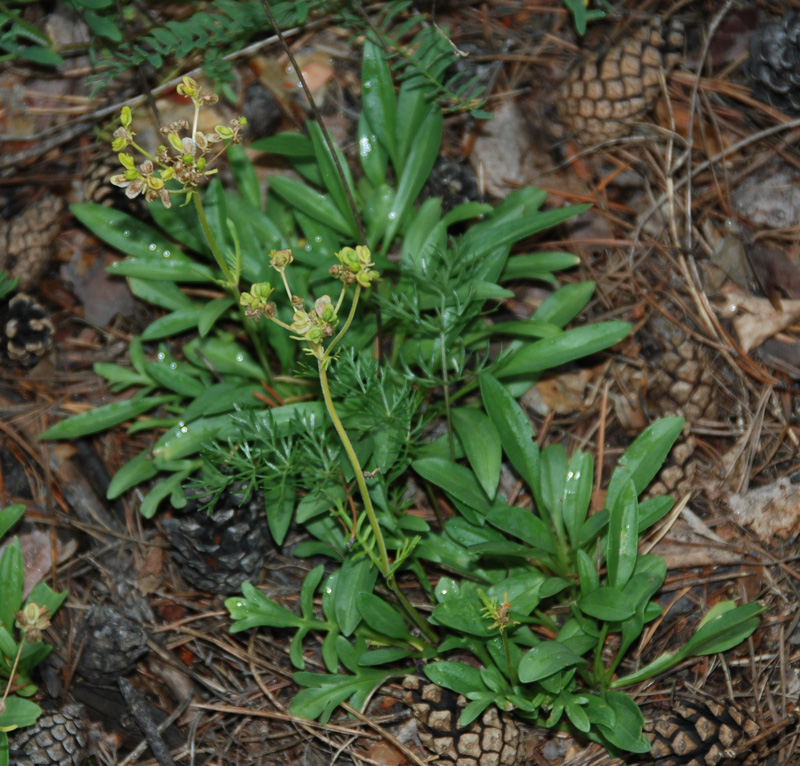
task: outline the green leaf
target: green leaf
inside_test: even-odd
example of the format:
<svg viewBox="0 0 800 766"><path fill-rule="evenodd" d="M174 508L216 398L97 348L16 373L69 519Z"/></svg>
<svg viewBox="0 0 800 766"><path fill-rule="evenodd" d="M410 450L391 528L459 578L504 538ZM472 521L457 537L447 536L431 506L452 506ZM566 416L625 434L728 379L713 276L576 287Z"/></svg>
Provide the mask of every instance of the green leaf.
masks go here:
<svg viewBox="0 0 800 766"><path fill-rule="evenodd" d="M633 700L625 694L619 692L609 691L605 693L605 698L614 713L615 719L613 727L608 727L598 724L598 728L606 740L614 746L629 752L642 753L650 753L651 743L643 733L644 719L641 711Z"/></svg>
<svg viewBox="0 0 800 766"><path fill-rule="evenodd" d="M553 675L566 668L586 664L586 661L564 645L557 641L544 641L525 654L519 664L519 680L524 683L531 683Z"/></svg>
<svg viewBox="0 0 800 766"><path fill-rule="evenodd" d="M537 516L532 510L515 506L499 505L493 507L487 517L487 521L497 528L535 547L529 550L529 555L534 556L537 548L553 555L556 555L556 546L550 527Z"/></svg>
<svg viewBox="0 0 800 766"><path fill-rule="evenodd" d="M603 586L582 596L577 603L580 610L591 617L610 622L615 622L629 619L635 612L635 608L628 597L620 590L607 586Z"/></svg>
<svg viewBox="0 0 800 766"><path fill-rule="evenodd" d="M452 409L451 415L453 425L463 446L469 463L489 500L494 500L499 482L502 457L502 449L498 431L486 414L479 410L467 408Z"/></svg>
<svg viewBox="0 0 800 766"><path fill-rule="evenodd" d="M491 506L485 493L472 472L463 466L441 458L422 458L412 462L412 468L423 478L438 486L459 501L485 516L491 510Z"/></svg>
<svg viewBox="0 0 800 766"><path fill-rule="evenodd" d="M68 591L55 592L45 583L40 581L33 589L25 600L25 605L35 603L47 608L49 615L54 615L64 602L68 595Z"/></svg>
<svg viewBox="0 0 800 766"><path fill-rule="evenodd" d="M21 698L12 694L11 696L5 699L5 708L0 715L0 730L4 735L5 732L33 725L37 720L42 711L39 705L29 700ZM6 760L8 757L8 749L6 740ZM0 758L2 756L2 750L0 749ZM0 748L2 747L2 741L0 741Z"/></svg>
<svg viewBox="0 0 800 766"><path fill-rule="evenodd" d="M323 724L328 722L336 707L341 703L349 699L352 706L358 709L374 690L390 676L398 673L393 671L361 669L358 675L353 676L337 674L316 674L305 672L293 673L293 680L299 685L309 687L300 690L292 699L290 710L293 715L308 719L319 719Z"/></svg>
<svg viewBox="0 0 800 766"><path fill-rule="evenodd" d="M460 597L447 600L433 608L433 616L437 623L473 636L482 637L489 637L493 631L489 629L490 621L483 613L483 605L476 599Z"/></svg>
<svg viewBox="0 0 800 766"><path fill-rule="evenodd" d="M430 681L437 685L451 690L466 697L476 692L486 692L487 688L482 678L481 671L470 665L456 661L437 661L424 666L424 672Z"/></svg>
<svg viewBox="0 0 800 766"><path fill-rule="evenodd" d="M572 695L566 695L565 706L565 711L570 721L578 731L585 733L590 730L591 724L582 704L585 700L585 697Z"/></svg>
<svg viewBox="0 0 800 766"><path fill-rule="evenodd" d="M652 424L633 442L620 459L610 481L606 498L606 508L614 507L617 497L628 479L633 481L637 496L643 492L661 468L666 457L682 430L685 422L682 417L674 416L661 419Z"/></svg>
<svg viewBox="0 0 800 766"><path fill-rule="evenodd" d="M272 485L265 489L266 514L271 535L277 545L282 545L290 526L296 503L297 488L292 478L284 475Z"/></svg>
<svg viewBox="0 0 800 766"><path fill-rule="evenodd" d="M242 595L231 597L225 600L225 605L229 612L233 623L230 627L230 632L234 633L255 627L266 627L283 628L300 627L305 621L273 600L269 598L251 584L246 582L242 586Z"/></svg>
<svg viewBox="0 0 800 766"><path fill-rule="evenodd" d="M685 656L701 656L726 651L740 643L754 632L760 621L757 616L766 609L758 603L750 603L737 607L733 601L723 601L715 604L702 620L697 630L680 651Z"/></svg>
<svg viewBox="0 0 800 766"><path fill-rule="evenodd" d="M165 479L156 483L150 490L144 498L139 508L140 514L145 518L152 518L155 514L158 506L161 502L174 493L179 490L184 480L199 466L199 461L197 465L193 465L191 469L177 472Z"/></svg>
<svg viewBox="0 0 800 766"><path fill-rule="evenodd" d="M573 549L577 549L580 545L580 532L586 519L590 503L593 486L593 460L590 454L577 451L571 457L564 487L562 506L562 517Z"/></svg>
<svg viewBox="0 0 800 766"><path fill-rule="evenodd" d="M71 417L53 426L40 435L39 439L46 440L71 439L105 430L119 424L132 419L169 401L175 401L175 394L149 397L138 396L125 400L110 403Z"/></svg>
<svg viewBox="0 0 800 766"><path fill-rule="evenodd" d="M10 529L14 526L25 513L25 506L21 504L17 504L8 507L0 511L0 539L5 536Z"/></svg>
<svg viewBox="0 0 800 766"><path fill-rule="evenodd" d="M629 322L607 321L570 329L557 336L541 339L517 351L512 355L500 361L494 369L495 376L505 378L547 370L592 354L615 345L629 335L631 328Z"/></svg>
<svg viewBox="0 0 800 766"><path fill-rule="evenodd" d="M565 285L561 287L545 299L533 315L532 319L553 324L559 327L563 328L585 308L594 293L596 283L588 281Z"/></svg>
<svg viewBox="0 0 800 766"><path fill-rule="evenodd" d="M388 156L362 110L358 123L358 152L364 174L372 186L376 189L386 184L386 176Z"/></svg>
<svg viewBox="0 0 800 766"><path fill-rule="evenodd" d="M516 401L496 379L487 373L481 373L480 378L480 386L483 403L490 418L498 432L503 449L514 467L531 489L538 493L540 484L539 451L535 438L535 433L529 419Z"/></svg>
<svg viewBox="0 0 800 766"><path fill-rule="evenodd" d="M361 613L358 607L358 598L360 594L372 592L377 578L377 570L373 565L370 559L366 557L358 559L348 557L336 574L334 589L334 610L337 623L343 636L350 636L361 621Z"/></svg>
<svg viewBox="0 0 800 766"><path fill-rule="evenodd" d="M260 184L253 164L249 159L244 149L239 145L234 144L228 147L226 154L230 167L242 196L260 210L262 204Z"/></svg>
<svg viewBox="0 0 800 766"><path fill-rule="evenodd" d="M150 257L132 257L113 263L106 270L111 274L153 280L165 280L177 282L214 282L220 276L216 270L203 264L171 258L158 260Z"/></svg>
<svg viewBox="0 0 800 766"><path fill-rule="evenodd" d="M339 212L348 225L348 231L344 233L357 240L360 235L347 192L349 188L351 197L355 202L355 185L346 159L340 149L334 143L333 150L338 160L338 167L332 155L328 144L323 135L322 129L316 121L308 121L307 127L314 149L318 166L322 176L323 182ZM339 170L340 168L345 178L343 183Z"/></svg>
<svg viewBox="0 0 800 766"><path fill-rule="evenodd" d="M470 229L459 243L459 249L463 252L468 252L477 259L501 248L505 248L523 239L546 229L551 228L588 209L590 205L579 205L545 211L525 211L515 208L512 215L498 207L491 219ZM538 194L542 203L546 197L545 192L528 187ZM514 200L507 200L510 206Z"/></svg>
<svg viewBox="0 0 800 766"><path fill-rule="evenodd" d="M431 170L437 158L441 142L443 126L442 116L438 106L432 105L411 148L398 183L397 192L393 206L388 215L389 221L384 239L383 249L387 249L402 225L428 178Z"/></svg>
<svg viewBox="0 0 800 766"><path fill-rule="evenodd" d="M287 157L310 159L315 156L312 144L308 137L298 132L285 131L276 135L256 140L252 143L250 148L267 153L275 154Z"/></svg>
<svg viewBox="0 0 800 766"><path fill-rule="evenodd" d="M230 335L199 337L184 346L183 350L185 358L201 369L211 369L221 376L231 375L253 379L259 381L265 378L264 373L260 366L246 350Z"/></svg>
<svg viewBox="0 0 800 766"><path fill-rule="evenodd" d="M320 193L303 183L292 178L277 176L273 176L269 178L270 188L289 203L313 219L341 234L352 238L351 225L338 209L329 195Z"/></svg>
<svg viewBox="0 0 800 766"><path fill-rule="evenodd" d="M154 261L173 260L185 263L194 262L158 231L132 216L116 209L93 203L71 205L70 210L76 218L106 243L127 255Z"/></svg>
<svg viewBox="0 0 800 766"><path fill-rule="evenodd" d="M300 596L301 611L305 619L314 619L314 606L313 602L316 589L320 582L324 574L324 565L320 564L309 571L304 580Z"/></svg>
<svg viewBox="0 0 800 766"><path fill-rule="evenodd" d="M379 46L367 39L364 45L362 57L362 113L381 145L391 158L394 166L399 168L399 159L397 137L397 105L392 76L383 52Z"/></svg>
<svg viewBox="0 0 800 766"><path fill-rule="evenodd" d="M262 392L261 388L256 382L242 384L232 382L228 383L222 382L208 387L187 406L183 413L182 418L185 423L189 423L202 415L207 416L217 415L224 412L231 412L235 409L239 408L243 409L261 405L255 397L254 392Z"/></svg>
<svg viewBox="0 0 800 766"><path fill-rule="evenodd" d="M124 39L122 32L117 25L112 22L109 18L96 14L91 11L87 11L83 16L83 19L92 31L97 35L105 38L114 43L122 43Z"/></svg>
<svg viewBox="0 0 800 766"><path fill-rule="evenodd" d="M509 258L502 272L501 281L505 282L515 280L540 278L544 275L574 267L580 263L580 258L573 254L561 252L543 252L523 255L517 255Z"/></svg>
<svg viewBox="0 0 800 766"><path fill-rule="evenodd" d="M357 595L356 603L359 613L366 624L375 631L390 638L396 639L411 640L411 636L404 620L397 611L379 597L371 592L362 592Z"/></svg>
<svg viewBox="0 0 800 766"><path fill-rule="evenodd" d="M236 305L236 300L232 297L222 297L213 300L204 305L199 313L198 320L198 331L201 337L205 337L220 317L224 315L230 308Z"/></svg>
<svg viewBox="0 0 800 766"><path fill-rule="evenodd" d="M639 536L638 531L638 512L637 493L632 480L627 480L609 510L609 527L606 544L606 559L609 584L615 588L622 589L631 577L637 561Z"/></svg>
<svg viewBox="0 0 800 766"><path fill-rule="evenodd" d="M142 300L171 311L189 308L194 304L174 282L155 281L148 279L140 279L131 276L128 280L129 286L134 295Z"/></svg>
<svg viewBox="0 0 800 766"><path fill-rule="evenodd" d="M15 614L21 609L24 572L24 568L19 540L16 536L4 550L0 562L0 623L9 633L13 633L15 621Z"/></svg>

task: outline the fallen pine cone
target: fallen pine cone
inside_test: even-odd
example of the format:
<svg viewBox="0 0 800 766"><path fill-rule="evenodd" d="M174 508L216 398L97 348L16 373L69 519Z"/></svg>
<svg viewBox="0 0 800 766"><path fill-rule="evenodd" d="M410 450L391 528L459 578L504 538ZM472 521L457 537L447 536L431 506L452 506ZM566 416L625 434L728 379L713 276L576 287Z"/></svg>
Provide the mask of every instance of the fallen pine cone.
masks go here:
<svg viewBox="0 0 800 766"><path fill-rule="evenodd" d="M645 725L644 731L651 743L651 756L658 766L747 766L758 763L764 752L747 744L760 733L760 726L732 702L720 703L710 699L702 700L682 700L675 703L670 711L666 711Z"/></svg>
<svg viewBox="0 0 800 766"><path fill-rule="evenodd" d="M88 737L84 708L80 705L70 704L52 712L44 712L35 723L30 726L14 731L9 739L10 755L10 763L14 766L81 766L87 757Z"/></svg>
<svg viewBox="0 0 800 766"><path fill-rule="evenodd" d="M416 675L406 676L403 682L404 700L417 720L419 738L424 746L440 757L437 762L451 763L457 766L514 766L519 762L522 748L522 740L519 728L510 716L493 706L487 709L481 716L466 727L460 727L458 722L461 712L467 703L466 698Z"/></svg>
<svg viewBox="0 0 800 766"><path fill-rule="evenodd" d="M635 121L640 119L651 107L660 93L662 72L667 74L679 60L679 52L683 45L683 29L676 21L663 32L664 24L660 17L654 17L625 40L607 51L592 57L573 69L559 90L556 108L561 122L573 133L572 137L583 144L589 145L626 136L631 132Z"/></svg>

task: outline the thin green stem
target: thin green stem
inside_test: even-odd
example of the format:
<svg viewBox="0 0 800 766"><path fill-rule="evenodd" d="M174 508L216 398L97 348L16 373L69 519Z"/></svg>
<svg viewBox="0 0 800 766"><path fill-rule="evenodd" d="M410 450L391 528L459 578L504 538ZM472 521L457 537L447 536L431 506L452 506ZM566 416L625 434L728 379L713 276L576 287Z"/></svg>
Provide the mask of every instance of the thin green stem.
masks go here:
<svg viewBox="0 0 800 766"><path fill-rule="evenodd" d="M337 413L331 396L327 372L327 363L329 358L326 353L324 358L318 360L318 366L321 388L326 408L351 464L368 519L377 543L378 550L377 567L409 618L429 641L435 643L438 639L436 634L413 606L397 584L391 565L385 541L366 483L360 463L351 442Z"/></svg>
<svg viewBox="0 0 800 766"><path fill-rule="evenodd" d="M511 657L509 641L504 630L501 630L501 637L504 649L504 653L510 680L512 687L517 685L518 681L517 675Z"/></svg>
<svg viewBox="0 0 800 766"><path fill-rule="evenodd" d="M334 338L328 346L325 352L325 359L330 360L332 350L345 334L351 325L354 317L361 292L361 286L356 283L356 289L348 316L341 330ZM337 305L337 313L344 293L344 289Z"/></svg>
<svg viewBox="0 0 800 766"><path fill-rule="evenodd" d="M14 678L21 656L27 637L27 633L23 633L21 639L14 662L9 675L8 682L0 703L4 704L10 692Z"/></svg>

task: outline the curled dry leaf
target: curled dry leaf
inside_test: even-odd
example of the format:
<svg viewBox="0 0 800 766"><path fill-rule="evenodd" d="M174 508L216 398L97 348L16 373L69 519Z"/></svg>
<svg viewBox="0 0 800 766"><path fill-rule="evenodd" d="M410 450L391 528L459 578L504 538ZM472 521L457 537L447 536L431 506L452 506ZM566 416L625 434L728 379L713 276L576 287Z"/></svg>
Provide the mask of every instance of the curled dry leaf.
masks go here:
<svg viewBox="0 0 800 766"><path fill-rule="evenodd" d="M786 540L796 537L800 532L800 483L794 483L791 477L785 477L775 482L744 494L734 494L729 499L730 508L740 523L749 528L765 543L771 543L775 537Z"/></svg>
<svg viewBox="0 0 800 766"><path fill-rule="evenodd" d="M766 340L785 329L800 318L800 300L781 300L782 311L777 311L768 299L751 296L740 293L730 293L724 310L733 318L733 325L742 348L747 352L758 346Z"/></svg>

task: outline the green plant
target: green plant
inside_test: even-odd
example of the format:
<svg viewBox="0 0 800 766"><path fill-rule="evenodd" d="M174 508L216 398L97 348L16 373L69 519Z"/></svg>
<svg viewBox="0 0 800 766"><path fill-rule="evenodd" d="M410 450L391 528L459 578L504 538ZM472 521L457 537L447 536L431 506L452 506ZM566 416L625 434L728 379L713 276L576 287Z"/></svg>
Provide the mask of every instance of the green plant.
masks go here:
<svg viewBox="0 0 800 766"><path fill-rule="evenodd" d="M26 3L11 1L6 3L0 2L0 62L12 60L21 60L40 65L49 66L57 66L63 63L63 59L54 49L53 41L35 26L22 18L20 7Z"/></svg>
<svg viewBox="0 0 800 766"><path fill-rule="evenodd" d="M193 207L152 205L153 218L174 239L198 253L190 256L157 230L127 215L98 205L73 205L75 217L129 257L111 266L111 272L126 276L135 295L167 310L130 347L131 367L104 363L94 366L115 392L137 387L134 397L97 408L53 426L42 438L73 438L138 418L131 430L167 428L155 445L122 468L111 483L110 498L161 474L162 479L148 494L140 510L149 517L166 497L176 506L183 505L182 485L206 463L199 454L206 444L238 438L242 409L281 440L297 434L309 418L323 419L325 410L309 380L296 376L297 350L284 331L271 323L255 324L238 306L239 281L254 285L271 278L267 251L290 249L295 259L289 288L297 295L333 294L337 287L329 272L333 254L361 239L361 225L383 279L375 298L364 300L341 349L365 349L379 340L375 301L379 301L388 374L410 381L421 394L445 386L444 410L475 387L474 371L481 366L524 391L545 370L612 345L628 333L627 323L609 322L563 330L590 300L593 284L568 285L555 292L530 320L488 324L484 317L498 301L513 294L501 285L524 278L555 282L551 272L575 265L577 258L563 252L510 255L512 244L570 218L585 206L542 211L546 194L535 188L518 190L496 208L469 202L443 215L436 197L414 206L439 152L443 117L426 90L405 83L395 95L391 72L377 45L365 45L363 110L358 124L359 156L364 176L355 182L338 147L331 150L317 124L308 123L308 135L286 133L254 143L256 148L288 157L305 181L279 176L271 178L265 213L253 167L238 146L230 146L229 156L240 193L227 192L215 178L204 193L192 191ZM129 192L167 200L183 188L170 175L166 149L137 168L132 157L125 159L125 174L115 180ZM170 149L183 163L183 140L193 147L192 163L207 159L192 137L172 133ZM486 354L491 338L508 339L503 353L490 360ZM464 235L455 237L452 228L482 215ZM206 286L200 298L181 290L178 285ZM147 359L144 343L158 342L156 358ZM281 307L277 317L290 324L292 309ZM181 343L179 359L168 340ZM117 135L118 149L129 139ZM386 257L399 248L399 260ZM187 331L197 336L185 343Z"/></svg>
<svg viewBox="0 0 800 766"><path fill-rule="evenodd" d="M41 708L29 699L38 689L31 679L33 669L48 656L52 647L42 642L42 631L48 627L50 619L66 598L66 592L56 593L44 583L38 583L23 603L24 564L18 538L14 538L0 556L0 679L3 683L3 692L0 698L0 766L9 766L9 746L7 732L33 724L41 713ZM0 511L0 540L4 537L23 515L25 506L15 505Z"/></svg>
<svg viewBox="0 0 800 766"><path fill-rule="evenodd" d="M584 207L543 211L544 193L534 188L519 190L497 207L469 203L443 215L439 199L416 203L439 151L443 120L430 84L406 81L396 95L389 65L376 42L366 41L363 59L364 95L357 133L362 177L355 180L343 154L316 125L258 142L255 147L287 157L302 178L273 177L265 211L252 167L237 146L239 122L210 136L176 125L167 129L169 143L139 165L126 153L116 184L166 204L153 207L154 218L168 234L200 255L190 257L153 229L123 214L92 206L75 206L76 215L129 256L111 269L128 277L135 293L168 311L130 345L131 367L101 365L96 368L117 391L137 386L136 396L63 421L45 434L45 438L71 438L154 412L131 428L167 428L166 433L114 477L109 496L162 474L141 507L149 517L163 498L180 507L186 484L212 489L209 504L234 480L264 490L272 535L281 544L293 518L311 538L294 548L296 556L326 555L336 563L330 572L318 565L305 577L298 616L248 584L228 604L235 632L258 626L296 629L290 652L302 689L292 702L295 714L326 719L346 699L358 707L385 678L408 672L409 661L428 661L427 675L471 699L461 718L466 723L492 703L542 725L570 728L613 749L643 751L642 716L632 699L619 691L692 655L725 650L754 631L760 606L716 605L686 645L637 670L623 665L627 652L659 608L650 600L663 582L666 567L658 556L638 556L639 537L671 508L670 497L637 502L683 427L680 418L655 423L628 449L610 483L605 508L590 516L592 457L554 444L539 452L530 423L514 398L547 370L608 347L629 333L628 323L606 322L564 330L591 299L592 283L557 288L529 320L489 323L486 316L512 293L502 285L524 278L555 282L552 272L576 263L563 252L511 256L511 245L569 218ZM429 489L438 518L436 527L408 511L404 497L411 468ZM497 488L504 456L526 484L534 510L509 505ZM202 194L198 184L212 174L217 148L227 145L240 195L225 191L215 178ZM326 675L305 671L304 641L311 632L319 636ZM114 148L138 150L129 112L124 112ZM181 90L199 110L209 99L185 77ZM453 651L472 653L482 669L446 658ZM426 426L446 422L445 436L426 440ZM286 300L271 302L276 272ZM452 519L438 506L443 493L454 510ZM202 297L178 284L206 284ZM177 194L187 194L187 206L170 205ZM479 217L458 237L453 227ZM501 352L490 349L490 340L507 341ZM144 343L160 342L149 360Z"/></svg>
<svg viewBox="0 0 800 766"><path fill-rule="evenodd" d="M578 451L570 457L558 443L539 451L529 420L505 387L489 374L481 374L481 396L486 415L476 409L466 410L470 440L462 440L469 467L440 456L421 457L412 464L417 474L444 492L458 512L439 533L417 517L381 515L381 526L389 530L396 571L418 576L421 587L416 603L426 593L432 607L426 629L417 630L375 586L371 535L357 532L355 545L348 545L334 523L305 524L310 533L333 544L300 546L299 554L329 552L342 564L325 578L321 564L310 571L302 587L300 617L245 583L241 596L226 600L235 632L259 626L296 629L291 654L301 690L291 703L294 714L327 720L341 701L360 707L375 687L390 677L414 671L408 661L428 660L424 670L429 679L470 699L459 720L466 726L492 704L543 727L565 728L616 751L647 752L650 744L642 732L644 718L632 698L618 690L644 681L690 657L726 651L756 630L760 605L722 602L710 609L686 644L639 667L623 665L627 652L661 610L652 599L665 580L666 564L659 556L638 554L640 537L669 511L673 500L662 495L639 503L638 497L649 484L683 426L682 418L668 418L651 425L627 450L610 480L604 509L589 515L593 481L592 456ZM534 509L509 505L497 489L503 455L527 485ZM328 674L305 672L303 642L310 632L323 635L322 654ZM450 652L473 654L480 667L446 658ZM426 575L440 567L464 575L460 578L442 574L432 583ZM323 619L315 614L312 601L320 590Z"/></svg>

